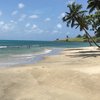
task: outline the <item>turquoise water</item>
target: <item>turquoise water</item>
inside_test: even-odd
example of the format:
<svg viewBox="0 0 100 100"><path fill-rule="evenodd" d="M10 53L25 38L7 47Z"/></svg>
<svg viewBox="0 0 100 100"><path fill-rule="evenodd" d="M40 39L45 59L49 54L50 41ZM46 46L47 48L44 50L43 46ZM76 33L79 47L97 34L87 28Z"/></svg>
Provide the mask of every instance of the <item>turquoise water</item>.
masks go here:
<svg viewBox="0 0 100 100"><path fill-rule="evenodd" d="M49 53L53 53L60 50L64 48L70 48L81 47L85 47L89 46L89 44L85 42L56 42L40 41L26 41L10 40L0 40L0 66L10 66L22 64L26 64L33 63L33 62L41 59L41 57L40 59L41 55L48 55Z"/></svg>

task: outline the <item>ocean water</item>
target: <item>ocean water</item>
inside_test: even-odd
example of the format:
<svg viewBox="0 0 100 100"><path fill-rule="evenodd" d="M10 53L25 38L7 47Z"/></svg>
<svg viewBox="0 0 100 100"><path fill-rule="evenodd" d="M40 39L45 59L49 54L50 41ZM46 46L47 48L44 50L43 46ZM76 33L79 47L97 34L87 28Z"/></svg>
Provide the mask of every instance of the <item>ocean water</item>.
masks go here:
<svg viewBox="0 0 100 100"><path fill-rule="evenodd" d="M16 66L17 65L31 64L35 63L43 58L43 56L55 54L57 53L64 48L70 48L81 47L85 47L89 46L89 44L85 42L58 42L42 41L29 41L13 40L0 40L0 67Z"/></svg>

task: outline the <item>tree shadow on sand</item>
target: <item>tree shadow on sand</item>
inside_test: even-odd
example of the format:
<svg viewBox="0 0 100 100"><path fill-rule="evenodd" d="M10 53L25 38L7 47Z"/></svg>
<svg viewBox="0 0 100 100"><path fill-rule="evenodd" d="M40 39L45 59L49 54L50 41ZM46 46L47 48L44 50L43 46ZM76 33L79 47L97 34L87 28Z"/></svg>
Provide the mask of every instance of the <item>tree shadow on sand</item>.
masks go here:
<svg viewBox="0 0 100 100"><path fill-rule="evenodd" d="M67 55L65 56L76 57L82 57L82 58L95 57L100 56L100 51L77 51L79 52L74 52L76 53L71 55Z"/></svg>

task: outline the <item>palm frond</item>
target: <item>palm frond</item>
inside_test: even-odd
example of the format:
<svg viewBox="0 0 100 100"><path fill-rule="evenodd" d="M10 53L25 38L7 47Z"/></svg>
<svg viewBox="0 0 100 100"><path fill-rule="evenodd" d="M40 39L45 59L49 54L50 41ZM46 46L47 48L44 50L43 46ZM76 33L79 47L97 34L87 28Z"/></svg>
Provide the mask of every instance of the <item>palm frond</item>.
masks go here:
<svg viewBox="0 0 100 100"><path fill-rule="evenodd" d="M79 26L79 24L76 24L76 30Z"/></svg>
<svg viewBox="0 0 100 100"><path fill-rule="evenodd" d="M89 13L90 13L95 10L95 9L100 10L100 0L88 0L88 4L87 9L90 9Z"/></svg>
<svg viewBox="0 0 100 100"><path fill-rule="evenodd" d="M89 13L93 12L94 9L95 11L95 6L94 6L90 8Z"/></svg>
<svg viewBox="0 0 100 100"><path fill-rule="evenodd" d="M80 27L81 31L84 27L87 28L87 24L85 20L87 18L84 18L84 16L87 11L85 10L80 10L82 9L82 5L78 4L77 5L74 1L74 3L68 5L67 7L69 8L69 12L66 12L66 14L63 18L63 21L66 22L68 27L69 27L69 25L72 27L76 26L76 28ZM84 23L85 23L85 24L84 25Z"/></svg>
<svg viewBox="0 0 100 100"><path fill-rule="evenodd" d="M76 20L72 19L71 27L74 27L75 23L74 25L75 22L75 21Z"/></svg>
<svg viewBox="0 0 100 100"><path fill-rule="evenodd" d="M67 22L67 26L68 28L71 22L71 20L70 20L68 21Z"/></svg>

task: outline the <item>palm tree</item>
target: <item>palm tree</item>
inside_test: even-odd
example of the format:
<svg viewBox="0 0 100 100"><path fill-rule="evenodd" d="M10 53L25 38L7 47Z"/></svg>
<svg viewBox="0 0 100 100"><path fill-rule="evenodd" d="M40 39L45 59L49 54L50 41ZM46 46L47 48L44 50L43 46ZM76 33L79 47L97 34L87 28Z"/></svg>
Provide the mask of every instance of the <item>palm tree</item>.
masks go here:
<svg viewBox="0 0 100 100"><path fill-rule="evenodd" d="M96 28L97 28L96 32L96 36L99 37L100 37L100 11L97 11L95 15L96 19L95 17L96 21Z"/></svg>
<svg viewBox="0 0 100 100"><path fill-rule="evenodd" d="M84 21L82 20L80 21L80 19L82 19L81 16L83 17L84 14L86 11L80 11L81 8L82 8L82 5L75 4L75 2L74 3L68 5L67 7L69 8L70 12L68 13L67 11L65 16L63 17L63 21L66 21L67 22L67 26L69 26L70 23L71 23L71 27L74 27L75 25L79 25L78 22L81 24L81 21ZM88 28L87 25L84 23L84 26L87 29ZM80 30L83 30L81 28L82 28L80 24ZM83 27L83 24L82 24Z"/></svg>
<svg viewBox="0 0 100 100"><path fill-rule="evenodd" d="M87 16L86 15L86 19L87 21L89 26L91 26L91 30L93 30L96 37L96 34L98 37L98 33L100 37L99 28L100 30L100 12L98 10L95 14L91 14Z"/></svg>
<svg viewBox="0 0 100 100"><path fill-rule="evenodd" d="M100 10L100 0L88 0L88 7L86 8L90 9L89 13L90 13L95 10L95 9Z"/></svg>
<svg viewBox="0 0 100 100"><path fill-rule="evenodd" d="M89 34L87 31L88 29L88 25L86 20L85 13L86 11L80 9L82 9L82 5L76 4L75 2L73 3L68 5L67 7L69 8L69 12L66 12L66 14L63 18L63 21L67 23L67 25L68 27L71 23L71 27L78 26L76 28L80 27L80 31L83 30L84 30L88 39L89 44L92 45L90 41L90 38L94 44L99 47L100 47L93 39Z"/></svg>
<svg viewBox="0 0 100 100"><path fill-rule="evenodd" d="M90 9L89 12L90 13L94 11L95 11L96 11L93 17L91 18L94 20L91 20L92 24L92 29L96 30L95 31L96 36L100 36L100 32L99 34L100 30L100 0L88 0L88 7L86 8ZM95 9L96 9L97 10L95 10Z"/></svg>
<svg viewBox="0 0 100 100"><path fill-rule="evenodd" d="M97 18L92 14L87 16L86 15L86 19L87 21L89 26L91 26L91 29L90 30L94 31L95 36L96 35L97 27Z"/></svg>

